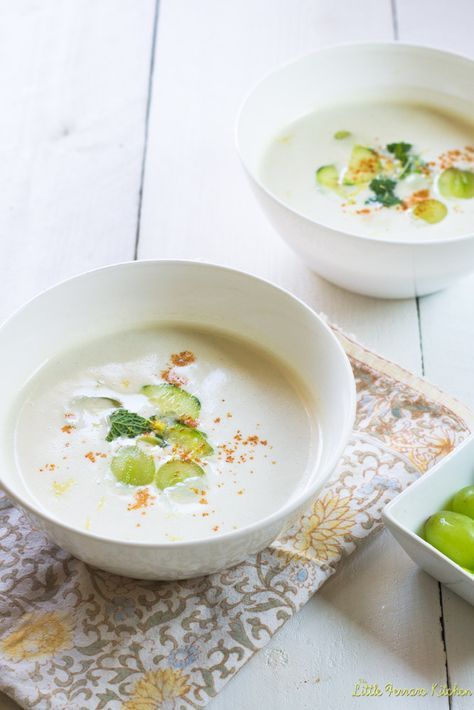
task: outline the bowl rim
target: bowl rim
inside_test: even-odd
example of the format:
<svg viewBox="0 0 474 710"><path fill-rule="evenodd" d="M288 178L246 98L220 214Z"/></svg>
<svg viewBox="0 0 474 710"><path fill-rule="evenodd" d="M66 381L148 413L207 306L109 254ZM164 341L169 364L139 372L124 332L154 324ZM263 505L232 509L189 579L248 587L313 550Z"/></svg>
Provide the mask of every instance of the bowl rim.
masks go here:
<svg viewBox="0 0 474 710"><path fill-rule="evenodd" d="M424 248L433 245L449 244L474 239L474 230L469 233L455 236L427 239L416 238L408 239L389 239L382 237L372 237L343 229L339 229L318 220L311 218L287 204L270 191L256 174L247 165L244 159L239 138L241 119L248 102L256 90L271 77L291 66L314 56L335 51L348 51L352 49L365 50L375 50L394 49L401 52L405 50L422 52L431 55L439 55L463 62L472 66L474 75L474 59L464 54L448 50L441 49L432 45L403 42L396 40L365 42L344 42L327 45L318 49L298 55L287 61L281 63L266 73L252 85L243 98L238 109L234 124L234 144L241 163L247 175L273 200L279 205L310 224L322 227L335 234L358 239L367 242L375 242L393 246L401 245Z"/></svg>
<svg viewBox="0 0 474 710"><path fill-rule="evenodd" d="M62 280L38 292L18 308L0 324L0 332L35 301L45 295L68 284L93 274L116 269L132 269L150 265L187 266L198 269L202 267L217 271L226 271L259 283L270 289L280 292L318 321L323 330L332 341L341 356L341 361L347 376L347 392L349 399L345 425L341 427L338 446L335 447L326 464L321 469L321 475L311 487L300 494L293 500L265 517L239 529L221 533L211 537L202 537L190 540L157 542L149 541L125 540L80 529L63 521L47 510L43 511L28 501L25 501L4 482L0 470L0 489L34 515L70 532L85 538L116 545L153 548L160 550L167 550L216 544L224 540L229 541L247 536L288 517L301 505L309 504L315 494L315 490L325 484L342 454L347 443L354 425L356 410L356 385L349 359L338 339L324 319L302 300L285 289L268 280L245 271L220 264L189 259L141 259L118 262L90 269ZM16 472L19 476L19 465L15 463ZM319 467L317 462L313 468Z"/></svg>
<svg viewBox="0 0 474 710"><path fill-rule="evenodd" d="M451 452L415 481L386 505L382 512L383 521L389 526L393 526L410 537L413 542L432 554L440 561L447 563L463 575L464 579L469 581L474 587L474 574L467 571L461 566L436 548L430 544L410 528L398 520L392 509L397 507L401 502L412 494L413 490L419 487L423 487L432 475L436 475L438 471L459 454L465 448L474 444L474 433L472 433Z"/></svg>

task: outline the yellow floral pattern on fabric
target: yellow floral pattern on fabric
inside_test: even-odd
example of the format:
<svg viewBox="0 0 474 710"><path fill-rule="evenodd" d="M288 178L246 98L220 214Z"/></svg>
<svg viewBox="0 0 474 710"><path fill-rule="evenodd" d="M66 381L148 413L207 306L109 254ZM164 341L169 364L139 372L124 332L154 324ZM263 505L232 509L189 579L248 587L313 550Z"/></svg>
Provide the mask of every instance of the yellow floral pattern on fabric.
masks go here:
<svg viewBox="0 0 474 710"><path fill-rule="evenodd" d="M317 500L313 506L310 514L302 517L299 528L295 534L292 543L297 550L309 559L327 562L340 557L343 549L343 536L351 530L354 524L356 512L350 509L350 497L341 497L329 493Z"/></svg>
<svg viewBox="0 0 474 710"><path fill-rule="evenodd" d="M166 703L166 707L173 707L175 700L181 698L187 694L190 690L189 677L183 674L181 670L175 670L171 668L166 668L148 672L137 682L133 689L131 698L123 704L123 710L158 710Z"/></svg>
<svg viewBox="0 0 474 710"><path fill-rule="evenodd" d="M70 647L72 640L72 624L67 615L54 611L40 614L36 613L30 613L23 616L20 622L9 635L0 640L0 651L8 658L15 661L39 659L49 657L60 651Z"/></svg>

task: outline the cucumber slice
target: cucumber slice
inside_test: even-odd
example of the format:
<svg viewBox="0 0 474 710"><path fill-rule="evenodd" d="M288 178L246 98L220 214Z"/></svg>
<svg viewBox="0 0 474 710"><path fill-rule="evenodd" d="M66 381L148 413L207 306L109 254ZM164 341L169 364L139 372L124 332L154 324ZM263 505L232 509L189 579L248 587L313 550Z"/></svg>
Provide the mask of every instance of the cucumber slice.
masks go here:
<svg viewBox="0 0 474 710"><path fill-rule="evenodd" d="M332 190L337 190L339 187L339 177L337 169L335 165L327 165L319 168L316 172L316 179L319 184L323 186Z"/></svg>
<svg viewBox="0 0 474 710"><path fill-rule="evenodd" d="M156 486L162 490L182 482L190 478L201 477L206 473L198 464L190 461L183 461L178 459L169 461L161 466L157 471L155 481Z"/></svg>
<svg viewBox="0 0 474 710"><path fill-rule="evenodd" d="M334 135L334 139L338 140L342 140L347 138L351 136L352 135L349 131L345 130L338 130Z"/></svg>
<svg viewBox="0 0 474 710"><path fill-rule="evenodd" d="M469 199L474 197L474 173L470 171L453 168L449 168L440 175L438 183L439 190L444 197L450 197L464 199Z"/></svg>
<svg viewBox="0 0 474 710"><path fill-rule="evenodd" d="M106 396L97 396L79 395L73 399L71 403L73 407L90 414L99 414L113 408L118 408L122 407L122 403L117 399Z"/></svg>
<svg viewBox="0 0 474 710"><path fill-rule="evenodd" d="M373 149L359 145L355 145L352 151L348 166L343 181L345 185L356 185L370 182L381 170L381 163L376 152Z"/></svg>
<svg viewBox="0 0 474 710"><path fill-rule="evenodd" d="M155 466L153 458L145 453L137 446L128 446L126 447L121 447L118 452L113 458L111 464L111 469L116 479L121 482L127 484L137 486L150 484L153 480L155 475Z"/></svg>
<svg viewBox="0 0 474 710"><path fill-rule="evenodd" d="M144 434L138 438L138 440L151 445L155 446L157 445L163 448L166 446L166 443L162 436L151 434Z"/></svg>
<svg viewBox="0 0 474 710"><path fill-rule="evenodd" d="M440 201L433 199L429 199L418 203L413 210L415 217L422 219L430 224L434 224L439 222L446 217L448 211L445 205Z"/></svg>
<svg viewBox="0 0 474 710"><path fill-rule="evenodd" d="M177 446L183 451L197 457L209 456L213 454L213 449L202 432L198 430L182 424L177 423L166 430L166 441Z"/></svg>
<svg viewBox="0 0 474 710"><path fill-rule="evenodd" d="M198 398L173 384L165 383L157 385L145 385L141 391L149 398L150 402L158 408L162 416L174 416L178 418L184 417L194 419L198 419L201 406Z"/></svg>

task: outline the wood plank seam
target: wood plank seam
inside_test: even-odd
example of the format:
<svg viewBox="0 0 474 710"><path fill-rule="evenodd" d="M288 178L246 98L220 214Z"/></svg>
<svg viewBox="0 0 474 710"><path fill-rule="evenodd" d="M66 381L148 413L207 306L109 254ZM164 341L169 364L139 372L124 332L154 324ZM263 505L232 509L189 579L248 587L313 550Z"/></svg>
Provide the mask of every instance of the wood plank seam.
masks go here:
<svg viewBox="0 0 474 710"><path fill-rule="evenodd" d="M441 584L438 582L440 613L439 619L440 625L442 643L445 662L445 666L446 682L449 689L450 686L450 678L448 656L446 640L443 595ZM418 325L418 331L421 366L421 374L425 377L425 369L423 343L421 318L420 307L420 297L416 295L416 314ZM391 9L394 40L399 41L399 28L398 19L397 0L391 0ZM452 699L448 695L448 709L452 710Z"/></svg>
<svg viewBox="0 0 474 710"><path fill-rule="evenodd" d="M150 58L149 72L147 90L147 97L144 126L144 140L140 175L139 190L137 212L137 223L135 237L133 259L137 261L140 236L140 230L143 195L143 190L145 175L149 128L150 111L151 107L153 90L153 81L155 66L156 47L159 17L159 10L160 4L159 0L155 0L155 4L153 20L153 27Z"/></svg>

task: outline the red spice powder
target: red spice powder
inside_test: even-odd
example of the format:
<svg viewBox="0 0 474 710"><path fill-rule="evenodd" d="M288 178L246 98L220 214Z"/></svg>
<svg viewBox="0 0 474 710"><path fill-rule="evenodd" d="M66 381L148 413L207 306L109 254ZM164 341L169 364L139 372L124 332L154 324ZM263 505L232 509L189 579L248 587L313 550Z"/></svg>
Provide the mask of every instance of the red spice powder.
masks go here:
<svg viewBox="0 0 474 710"><path fill-rule="evenodd" d="M171 362L174 366L182 367L193 363L196 359L195 355L190 351L185 350L177 354L172 354L170 358Z"/></svg>
<svg viewBox="0 0 474 710"><path fill-rule="evenodd" d="M134 503L129 503L127 507L129 511L130 510L137 510L149 507L151 505L152 505L156 497L151 494L147 488L143 488L136 491L134 495L135 501Z"/></svg>
<svg viewBox="0 0 474 710"><path fill-rule="evenodd" d="M65 433L70 434L75 427L74 425L68 424L69 425L64 425L61 429L62 432Z"/></svg>
<svg viewBox="0 0 474 710"><path fill-rule="evenodd" d="M187 378L181 375L179 375L170 367L169 367L161 372L161 378L170 384L180 387L187 383Z"/></svg>
<svg viewBox="0 0 474 710"><path fill-rule="evenodd" d="M236 460L240 463L245 463L249 460L253 460L255 456L251 455L257 445L268 446L268 441L265 439L260 439L258 435L251 435L246 438L245 439L239 429L233 437L233 441L227 442L218 446L218 458L222 460L223 459L228 463L234 463ZM251 447L249 452L248 447Z"/></svg>
<svg viewBox="0 0 474 710"><path fill-rule="evenodd" d="M93 463L97 462L96 461L96 457L94 453L95 452L90 451L89 452L85 454L85 458L86 458Z"/></svg>
<svg viewBox="0 0 474 710"><path fill-rule="evenodd" d="M180 422L192 428L196 428L198 424L198 420L194 419L190 417L180 417Z"/></svg>

